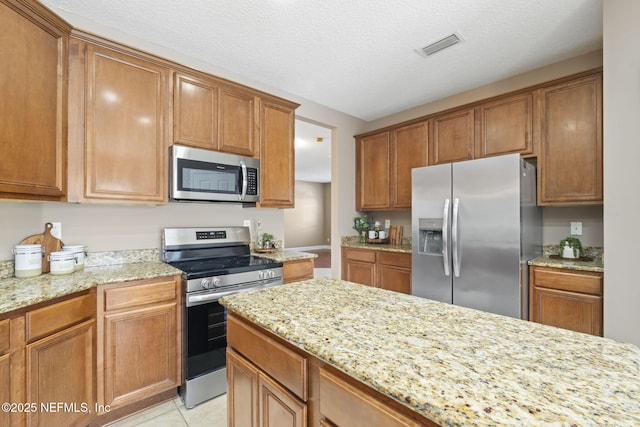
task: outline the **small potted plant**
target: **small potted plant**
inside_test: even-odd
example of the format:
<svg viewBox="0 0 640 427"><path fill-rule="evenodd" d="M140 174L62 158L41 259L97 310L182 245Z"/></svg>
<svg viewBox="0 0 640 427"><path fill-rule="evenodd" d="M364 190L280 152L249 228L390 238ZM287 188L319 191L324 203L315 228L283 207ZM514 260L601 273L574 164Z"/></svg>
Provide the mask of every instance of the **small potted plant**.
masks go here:
<svg viewBox="0 0 640 427"><path fill-rule="evenodd" d="M581 243L579 239L574 237L567 237L560 241L560 246L561 256L564 258L579 258L582 251L582 247Z"/></svg>
<svg viewBox="0 0 640 427"><path fill-rule="evenodd" d="M270 233L266 232L262 234L262 248L265 249L269 249L273 248L273 243L274 235Z"/></svg>
<svg viewBox="0 0 640 427"><path fill-rule="evenodd" d="M360 236L360 242L365 244L366 240L366 234L370 227L367 215L360 217L354 217L353 220L354 224L353 229L357 231Z"/></svg>

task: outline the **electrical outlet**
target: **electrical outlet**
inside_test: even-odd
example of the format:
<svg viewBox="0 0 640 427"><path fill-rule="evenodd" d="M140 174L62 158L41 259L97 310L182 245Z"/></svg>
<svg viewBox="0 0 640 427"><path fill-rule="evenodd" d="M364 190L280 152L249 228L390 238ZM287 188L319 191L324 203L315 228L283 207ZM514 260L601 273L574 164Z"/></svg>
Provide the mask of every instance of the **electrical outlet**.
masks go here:
<svg viewBox="0 0 640 427"><path fill-rule="evenodd" d="M389 219L385 219L384 226L385 229L389 229L390 227L390 221Z"/></svg>
<svg viewBox="0 0 640 427"><path fill-rule="evenodd" d="M251 220L249 219L245 219L243 222L243 226L247 227L251 227Z"/></svg>
<svg viewBox="0 0 640 427"><path fill-rule="evenodd" d="M582 234L582 222L571 222L570 225L570 234L576 236L581 236Z"/></svg>
<svg viewBox="0 0 640 427"><path fill-rule="evenodd" d="M61 222L52 222L51 235L56 238L62 240L62 226Z"/></svg>

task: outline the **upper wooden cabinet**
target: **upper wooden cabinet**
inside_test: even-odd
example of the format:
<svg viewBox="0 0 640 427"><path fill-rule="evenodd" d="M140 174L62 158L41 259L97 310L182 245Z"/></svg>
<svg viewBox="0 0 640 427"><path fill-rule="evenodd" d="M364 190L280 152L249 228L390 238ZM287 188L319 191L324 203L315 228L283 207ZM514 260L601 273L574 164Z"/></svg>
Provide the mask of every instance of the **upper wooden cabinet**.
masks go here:
<svg viewBox="0 0 640 427"><path fill-rule="evenodd" d="M540 89L541 151L538 163L538 205L592 204L603 203L603 156L602 133L602 74L593 75Z"/></svg>
<svg viewBox="0 0 640 427"><path fill-rule="evenodd" d="M412 174L412 168L426 166L428 159L428 121L424 121L417 123L408 125L395 129L391 132L391 138L390 157L391 161L390 180L390 208L411 208Z"/></svg>
<svg viewBox="0 0 640 427"><path fill-rule="evenodd" d="M479 158L514 153L519 153L525 156L534 153L533 139L534 107L534 94L530 92L482 104L475 109L476 118L475 141L475 157Z"/></svg>
<svg viewBox="0 0 640 427"><path fill-rule="evenodd" d="M411 207L411 168L427 166L428 148L428 120L404 126L356 139L356 210L382 210L407 209Z"/></svg>
<svg viewBox="0 0 640 427"><path fill-rule="evenodd" d="M167 177L166 154L168 145L166 127L169 88L168 83L169 69L134 53L130 53L95 44L72 39L71 89L70 94L75 104L70 114L70 134L74 152L70 159L74 166L74 174L70 174L70 180L80 183L84 182L84 189L75 187L74 201L100 200L111 201L161 203L167 200Z"/></svg>
<svg viewBox="0 0 640 427"><path fill-rule="evenodd" d="M254 156L256 153L255 147L256 143L256 129L257 123L255 110L257 102L256 96L250 92L222 86L220 90L219 98L218 139L218 150L248 156Z"/></svg>
<svg viewBox="0 0 640 427"><path fill-rule="evenodd" d="M0 138L2 157L0 163L0 197L20 199L64 200L66 195L66 171L67 143L66 118L67 114L68 46L70 26L38 3L27 3L16 0L1 0L0 5L0 61L3 65L0 75Z"/></svg>
<svg viewBox="0 0 640 427"><path fill-rule="evenodd" d="M216 121L218 105L218 85L213 82L175 72L174 79L174 104L173 115L174 131L173 140L177 143L212 149L217 148L217 125Z"/></svg>
<svg viewBox="0 0 640 427"><path fill-rule="evenodd" d="M294 112L297 104L281 102L262 98L260 102L259 114L260 142L260 166L261 170L260 183L260 206L275 208L293 208L295 201L295 166L294 133L295 119Z"/></svg>
<svg viewBox="0 0 640 427"><path fill-rule="evenodd" d="M356 210L360 211L365 210L388 209L390 206L389 185L390 169L390 131L385 131L380 133L360 138L356 138Z"/></svg>
<svg viewBox="0 0 640 427"><path fill-rule="evenodd" d="M474 158L474 108L466 108L461 110L440 114L430 118L431 136L429 142L429 164L432 165L456 162L466 160L470 160Z"/></svg>

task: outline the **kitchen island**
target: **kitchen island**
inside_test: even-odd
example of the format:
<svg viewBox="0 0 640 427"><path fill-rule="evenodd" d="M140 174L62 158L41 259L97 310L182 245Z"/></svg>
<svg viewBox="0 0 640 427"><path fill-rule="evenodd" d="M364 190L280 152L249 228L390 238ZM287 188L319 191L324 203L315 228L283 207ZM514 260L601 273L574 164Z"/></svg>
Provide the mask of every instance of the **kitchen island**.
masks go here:
<svg viewBox="0 0 640 427"><path fill-rule="evenodd" d="M416 425L420 425L420 417L440 425L458 426L469 425L489 426L502 425L623 426L640 425L640 349L633 345L410 296L333 279L315 279L226 298L222 300L230 315L259 328L317 363L340 371L377 394L381 403L388 399L416 413ZM310 373L311 411L323 412L323 394L312 391L315 381ZM230 327L229 342L234 343L233 331ZM316 422L309 415L309 426Z"/></svg>

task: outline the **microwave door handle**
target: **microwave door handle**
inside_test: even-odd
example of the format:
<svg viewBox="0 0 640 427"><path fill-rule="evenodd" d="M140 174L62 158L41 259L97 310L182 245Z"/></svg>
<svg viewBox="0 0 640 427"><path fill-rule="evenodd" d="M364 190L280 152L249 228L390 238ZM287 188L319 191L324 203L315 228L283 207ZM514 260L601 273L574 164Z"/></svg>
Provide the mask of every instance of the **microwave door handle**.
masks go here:
<svg viewBox="0 0 640 427"><path fill-rule="evenodd" d="M240 165L242 173L242 191L240 196L240 200L244 200L247 192L248 181L247 176L247 169L246 164L243 159L242 161L241 159L240 164Z"/></svg>

